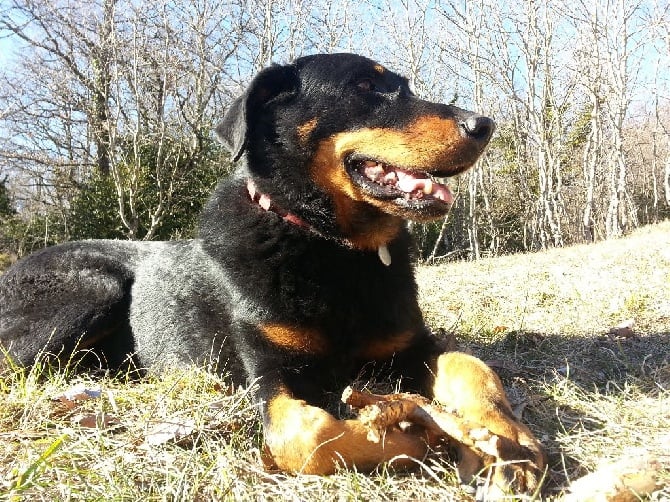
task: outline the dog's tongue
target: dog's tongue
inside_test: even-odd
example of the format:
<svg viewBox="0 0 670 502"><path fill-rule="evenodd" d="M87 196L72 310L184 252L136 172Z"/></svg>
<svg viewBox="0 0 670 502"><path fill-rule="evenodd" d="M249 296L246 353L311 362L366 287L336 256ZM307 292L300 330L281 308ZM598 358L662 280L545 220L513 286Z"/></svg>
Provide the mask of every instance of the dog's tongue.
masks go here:
<svg viewBox="0 0 670 502"><path fill-rule="evenodd" d="M391 186L405 193L410 197L415 198L422 198L425 194L448 203L453 203L454 199L453 194L447 185L436 182L428 174L417 171L410 171L391 167L384 164L373 161L366 161L363 167L363 172L367 178L377 183L384 185Z"/></svg>
<svg viewBox="0 0 670 502"><path fill-rule="evenodd" d="M447 203L453 203L454 198L452 193L448 186L437 182L429 177L421 177L421 173L410 172L397 169L395 171L397 178L396 188L407 193L422 193L441 200Z"/></svg>

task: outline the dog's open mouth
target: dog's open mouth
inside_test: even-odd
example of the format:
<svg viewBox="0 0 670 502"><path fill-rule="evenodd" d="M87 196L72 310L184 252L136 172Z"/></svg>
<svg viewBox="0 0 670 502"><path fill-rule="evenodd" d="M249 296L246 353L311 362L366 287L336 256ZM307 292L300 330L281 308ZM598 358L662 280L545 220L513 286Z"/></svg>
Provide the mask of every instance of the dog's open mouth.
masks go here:
<svg viewBox="0 0 670 502"><path fill-rule="evenodd" d="M360 159L350 159L347 170L353 182L360 188L369 195L379 199L392 200L404 206L419 207L430 205L443 205L448 206L453 203L454 197L448 186L436 176L420 170L412 170L396 167L376 160Z"/></svg>

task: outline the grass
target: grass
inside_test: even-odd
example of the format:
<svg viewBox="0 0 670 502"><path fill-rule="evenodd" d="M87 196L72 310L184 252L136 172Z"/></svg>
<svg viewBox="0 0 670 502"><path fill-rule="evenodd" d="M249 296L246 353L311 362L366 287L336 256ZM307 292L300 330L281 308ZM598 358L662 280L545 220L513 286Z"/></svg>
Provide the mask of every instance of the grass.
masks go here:
<svg viewBox="0 0 670 502"><path fill-rule="evenodd" d="M657 457L663 468L661 482L670 483L670 223L643 228L626 238L589 246L578 246L530 255L520 255L418 268L421 302L429 324L455 334L461 347L487 360L502 376L513 404L548 449L550 465L543 498L554 499L569 482L607 461L638 454L642 449ZM292 476L264 470L259 418L245 389L229 389L224 379L196 368L175 369L165 374L131 382L51 371L48 367L37 366L29 372L9 368L0 379L0 495L1 500L297 500L471 500L458 486L451 465L430 460L416 473L398 474L382 469L370 475L344 471L330 477ZM51 399L77 383L102 390L101 397L74 403L60 402ZM156 440L155 430L177 423L189 429L178 440ZM81 415L115 418L106 429L80 426ZM670 487L654 493L653 500L669 500ZM613 327L632 324L632 330L611 331Z"/></svg>

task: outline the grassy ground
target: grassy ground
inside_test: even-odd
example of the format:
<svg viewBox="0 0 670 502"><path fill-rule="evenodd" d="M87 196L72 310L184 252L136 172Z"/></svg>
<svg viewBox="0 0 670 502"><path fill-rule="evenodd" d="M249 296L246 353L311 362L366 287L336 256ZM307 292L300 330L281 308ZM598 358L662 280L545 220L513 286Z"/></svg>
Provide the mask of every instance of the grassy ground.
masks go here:
<svg viewBox="0 0 670 502"><path fill-rule="evenodd" d="M664 469L659 476L670 483L670 227L669 223L642 229L627 238L591 246L580 246L532 255L522 255L420 268L418 272L422 302L429 324L456 334L462 348L486 359L502 376L514 405L549 450L550 468L543 498L554 499L564 485L608 460L637 455L642 448L657 457ZM458 487L451 466L429 460L417 473L400 475L381 470L369 476L347 471L331 477L295 476L265 472L262 466L262 444L257 416L245 390L230 390L222 379L197 369L183 369L131 383L108 379L98 380L37 367L30 372L7 371L0 380L0 499L19 500L428 500L470 500ZM101 396L86 400L52 399L78 383L90 390L101 389ZM669 500L670 488L654 493L653 500ZM90 418L109 423L103 428L84 426ZM612 327L628 326L610 333Z"/></svg>

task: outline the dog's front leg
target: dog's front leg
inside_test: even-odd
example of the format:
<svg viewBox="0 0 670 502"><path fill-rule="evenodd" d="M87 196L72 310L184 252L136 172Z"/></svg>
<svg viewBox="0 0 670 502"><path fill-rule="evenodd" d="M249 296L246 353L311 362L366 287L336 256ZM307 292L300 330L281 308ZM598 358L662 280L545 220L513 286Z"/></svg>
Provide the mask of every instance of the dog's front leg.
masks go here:
<svg viewBox="0 0 670 502"><path fill-rule="evenodd" d="M331 474L339 467L355 468L364 471L372 470L381 463L391 461L397 466L411 465L414 458L421 459L427 451L427 445L420 436L405 433L398 429L389 430L383 439L377 443L367 440L368 429L358 420L339 420L324 410L292 396L286 388L280 387L264 406L265 441L274 462L280 469L294 473Z"/></svg>
<svg viewBox="0 0 670 502"><path fill-rule="evenodd" d="M499 438L497 447L500 454L492 465L486 466L482 459L466 448L461 448L461 459L459 465L459 473L465 482L485 467L491 467L491 479L488 490L489 495L511 492L518 493L527 493L535 490L545 465L545 457L542 447L527 427L518 420L514 415L500 380L493 370L479 359L460 352L448 352L442 354L437 358L434 370L435 379L433 387L434 399L450 410L454 411L466 421L484 427Z"/></svg>

